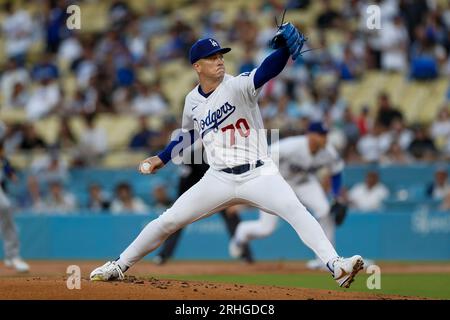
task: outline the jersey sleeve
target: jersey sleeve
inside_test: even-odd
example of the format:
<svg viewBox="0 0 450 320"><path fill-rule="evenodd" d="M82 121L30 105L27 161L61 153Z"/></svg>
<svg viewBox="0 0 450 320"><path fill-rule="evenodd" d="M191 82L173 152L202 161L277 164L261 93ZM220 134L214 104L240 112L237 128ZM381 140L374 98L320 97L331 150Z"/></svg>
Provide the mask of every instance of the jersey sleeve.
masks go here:
<svg viewBox="0 0 450 320"><path fill-rule="evenodd" d="M261 91L262 87L256 89L254 84L254 80L256 69L255 69L250 72L245 72L240 74L229 81L233 91L242 96L247 100L251 102L256 102L258 96Z"/></svg>

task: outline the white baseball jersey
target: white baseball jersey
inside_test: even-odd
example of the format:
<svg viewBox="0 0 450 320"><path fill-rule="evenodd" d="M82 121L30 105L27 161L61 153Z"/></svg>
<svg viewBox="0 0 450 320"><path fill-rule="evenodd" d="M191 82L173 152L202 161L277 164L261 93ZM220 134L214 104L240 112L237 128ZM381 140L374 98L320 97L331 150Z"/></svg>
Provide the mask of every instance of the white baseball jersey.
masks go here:
<svg viewBox="0 0 450 320"><path fill-rule="evenodd" d="M343 170L344 166L344 163L335 148L329 143L324 148L314 155L311 153L308 142L308 137L305 135L285 138L276 143L271 145L272 157L274 152L279 152L279 166L282 176L292 185L297 185L308 181L316 174L318 170L325 167L329 169L332 174L336 174Z"/></svg>
<svg viewBox="0 0 450 320"><path fill-rule="evenodd" d="M260 89L255 89L253 80L256 69L251 72L243 73L235 77L226 74L221 84L206 98L200 94L198 85L186 96L182 122L182 131L186 132L195 129L199 134L205 147L209 165L214 169L219 170L248 163L254 163L258 160L268 158L268 149L266 135L257 100Z"/></svg>

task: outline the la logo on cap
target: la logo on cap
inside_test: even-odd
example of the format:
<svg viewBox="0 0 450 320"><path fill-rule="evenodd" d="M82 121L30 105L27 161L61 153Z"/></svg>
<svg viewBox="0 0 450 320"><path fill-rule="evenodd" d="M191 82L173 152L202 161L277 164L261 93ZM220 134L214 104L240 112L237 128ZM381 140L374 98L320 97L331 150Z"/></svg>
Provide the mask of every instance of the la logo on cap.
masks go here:
<svg viewBox="0 0 450 320"><path fill-rule="evenodd" d="M209 39L209 40L214 47L218 46L218 43L212 39Z"/></svg>

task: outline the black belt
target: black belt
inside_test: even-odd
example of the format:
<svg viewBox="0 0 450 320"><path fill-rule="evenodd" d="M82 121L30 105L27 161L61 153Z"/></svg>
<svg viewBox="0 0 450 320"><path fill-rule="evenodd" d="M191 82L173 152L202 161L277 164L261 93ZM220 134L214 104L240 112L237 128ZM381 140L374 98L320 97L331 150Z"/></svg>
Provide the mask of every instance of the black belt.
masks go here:
<svg viewBox="0 0 450 320"><path fill-rule="evenodd" d="M228 173L237 174L241 174L246 172L252 169L250 164L242 164L244 165L234 166L236 167L222 169L221 171ZM255 165L254 168L256 168L261 166L265 163L263 161L259 160L258 160Z"/></svg>

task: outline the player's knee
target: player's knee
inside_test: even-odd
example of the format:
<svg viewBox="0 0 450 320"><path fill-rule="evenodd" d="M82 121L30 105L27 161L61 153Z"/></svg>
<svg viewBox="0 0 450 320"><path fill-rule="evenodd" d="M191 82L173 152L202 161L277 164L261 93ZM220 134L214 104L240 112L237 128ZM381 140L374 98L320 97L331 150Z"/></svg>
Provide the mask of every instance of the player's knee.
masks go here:
<svg viewBox="0 0 450 320"><path fill-rule="evenodd" d="M169 235L175 232L182 227L181 226L181 225L174 216L173 214L165 214L167 213L163 214L158 218L160 227L164 233L168 234Z"/></svg>

